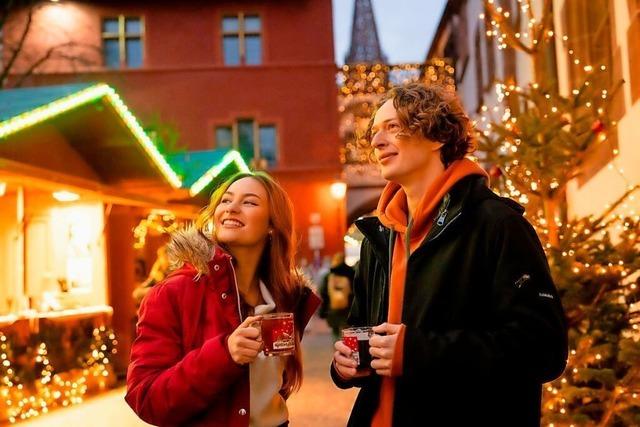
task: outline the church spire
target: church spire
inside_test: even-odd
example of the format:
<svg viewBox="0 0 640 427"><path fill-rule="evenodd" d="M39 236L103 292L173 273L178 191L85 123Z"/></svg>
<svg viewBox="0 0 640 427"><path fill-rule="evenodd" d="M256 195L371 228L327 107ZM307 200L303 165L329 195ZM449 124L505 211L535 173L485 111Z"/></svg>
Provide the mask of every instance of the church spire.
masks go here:
<svg viewBox="0 0 640 427"><path fill-rule="evenodd" d="M364 63L386 63L386 57L382 52L378 36L371 0L355 0L351 38L351 43L349 51L345 59L345 64Z"/></svg>

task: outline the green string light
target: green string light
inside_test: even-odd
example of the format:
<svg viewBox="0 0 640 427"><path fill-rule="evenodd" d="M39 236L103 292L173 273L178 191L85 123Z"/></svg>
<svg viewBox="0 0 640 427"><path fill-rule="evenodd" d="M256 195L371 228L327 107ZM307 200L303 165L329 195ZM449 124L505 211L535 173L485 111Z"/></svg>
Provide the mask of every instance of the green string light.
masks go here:
<svg viewBox="0 0 640 427"><path fill-rule="evenodd" d="M244 161L240 153L234 150L231 150L224 156L220 162L211 168L196 181L190 188L190 195L195 196L201 191L217 176L223 171L226 166L234 162L241 172L250 172L250 170Z"/></svg>

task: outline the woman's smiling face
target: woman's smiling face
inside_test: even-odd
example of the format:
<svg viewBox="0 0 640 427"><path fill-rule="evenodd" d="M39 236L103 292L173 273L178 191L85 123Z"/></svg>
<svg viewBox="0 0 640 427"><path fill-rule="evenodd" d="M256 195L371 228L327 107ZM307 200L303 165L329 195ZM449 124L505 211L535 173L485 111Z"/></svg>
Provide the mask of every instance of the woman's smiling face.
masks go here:
<svg viewBox="0 0 640 427"><path fill-rule="evenodd" d="M267 191L259 181L250 177L244 177L232 183L222 197L214 212L215 241L230 247L237 246L259 246L265 243L270 228L269 203Z"/></svg>

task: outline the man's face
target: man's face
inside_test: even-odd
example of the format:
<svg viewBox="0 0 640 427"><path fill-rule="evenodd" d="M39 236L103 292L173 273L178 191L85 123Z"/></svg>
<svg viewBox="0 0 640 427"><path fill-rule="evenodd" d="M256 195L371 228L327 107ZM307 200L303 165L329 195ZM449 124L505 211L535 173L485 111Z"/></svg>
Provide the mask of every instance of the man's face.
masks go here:
<svg viewBox="0 0 640 427"><path fill-rule="evenodd" d="M440 155L439 150L442 144L424 138L421 133L417 132L413 135L403 128L393 104L393 98L381 105L375 116L371 134L371 142L375 157L381 168L381 173L384 179L403 185L412 183L412 179L418 179L431 162L438 159Z"/></svg>

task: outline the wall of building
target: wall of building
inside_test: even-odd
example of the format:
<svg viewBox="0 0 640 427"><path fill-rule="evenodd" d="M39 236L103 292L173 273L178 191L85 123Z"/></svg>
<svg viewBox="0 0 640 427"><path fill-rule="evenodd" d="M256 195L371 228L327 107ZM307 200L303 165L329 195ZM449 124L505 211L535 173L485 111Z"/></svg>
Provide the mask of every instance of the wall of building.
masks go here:
<svg viewBox="0 0 640 427"><path fill-rule="evenodd" d="M597 172L594 176L582 185L576 180L571 184L568 195L571 213L576 216L583 216L602 213L606 206L614 202L626 192L630 185L640 184L640 170L637 165L640 161L640 147L637 142L638 138L638 123L640 123L640 105L637 88L639 68L637 62L631 60L635 51L637 53L638 38L630 37L639 34L640 17L631 2L619 1L611 1L610 5L611 17L615 31L614 55L619 55L619 65L625 82L618 96L622 106L623 115L619 120L616 131L617 135L618 152L608 164ZM559 66L561 81L566 90L568 86L568 68L566 48L560 45ZM620 208L619 213L636 213L640 211L640 196L631 196L626 205ZM555 10L561 10L565 0L556 0L554 4ZM556 16L556 26L561 28L563 22Z"/></svg>

